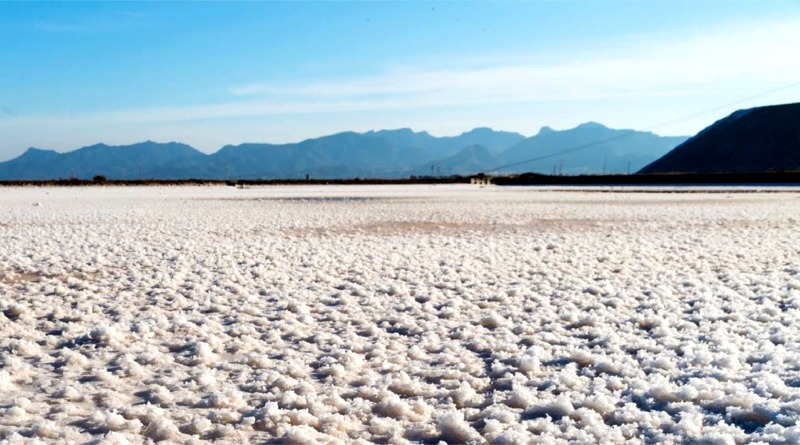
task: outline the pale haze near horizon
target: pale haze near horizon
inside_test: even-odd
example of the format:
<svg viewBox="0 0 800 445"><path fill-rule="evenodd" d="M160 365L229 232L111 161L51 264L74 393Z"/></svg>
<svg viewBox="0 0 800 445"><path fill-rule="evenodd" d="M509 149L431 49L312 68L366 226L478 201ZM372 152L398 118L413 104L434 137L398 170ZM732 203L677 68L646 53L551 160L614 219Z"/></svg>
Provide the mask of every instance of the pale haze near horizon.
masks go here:
<svg viewBox="0 0 800 445"><path fill-rule="evenodd" d="M224 145L248 142L294 142L337 132L408 128L439 136L454 135L482 126L532 136L544 125L563 130L591 120L611 127L653 131L661 135L691 135L736 109L800 101L800 65L794 56L800 37L800 3L793 1L747 2L592 2L425 2L44 3L0 2L0 52L5 60L0 75L0 162L17 156L30 147L67 151L96 143L127 144L148 140L185 142L209 154Z"/></svg>

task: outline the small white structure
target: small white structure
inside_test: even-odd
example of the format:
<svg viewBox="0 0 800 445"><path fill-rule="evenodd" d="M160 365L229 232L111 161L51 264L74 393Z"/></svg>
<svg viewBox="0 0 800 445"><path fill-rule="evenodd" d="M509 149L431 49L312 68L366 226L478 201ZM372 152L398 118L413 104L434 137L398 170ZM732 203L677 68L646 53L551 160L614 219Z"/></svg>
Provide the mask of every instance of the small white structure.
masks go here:
<svg viewBox="0 0 800 445"><path fill-rule="evenodd" d="M471 184L482 185L487 185L491 184L491 177L483 174L479 174L470 178L470 182Z"/></svg>

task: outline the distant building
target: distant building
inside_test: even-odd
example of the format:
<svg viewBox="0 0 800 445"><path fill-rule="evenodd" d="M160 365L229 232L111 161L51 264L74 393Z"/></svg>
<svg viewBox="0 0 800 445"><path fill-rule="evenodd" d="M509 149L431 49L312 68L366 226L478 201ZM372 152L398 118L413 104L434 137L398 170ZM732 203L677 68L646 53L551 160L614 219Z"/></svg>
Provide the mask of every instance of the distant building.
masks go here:
<svg viewBox="0 0 800 445"><path fill-rule="evenodd" d="M470 183L473 184L482 185L486 185L491 184L491 177L486 175L482 173L477 174L477 175L470 177Z"/></svg>

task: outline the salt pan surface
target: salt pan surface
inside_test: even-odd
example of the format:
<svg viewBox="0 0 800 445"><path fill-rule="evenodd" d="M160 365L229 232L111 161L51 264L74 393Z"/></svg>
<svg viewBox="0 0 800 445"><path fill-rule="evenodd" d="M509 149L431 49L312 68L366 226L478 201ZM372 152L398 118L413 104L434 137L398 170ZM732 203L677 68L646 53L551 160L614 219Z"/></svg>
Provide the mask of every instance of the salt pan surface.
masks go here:
<svg viewBox="0 0 800 445"><path fill-rule="evenodd" d="M790 189L777 193L594 193L548 189L459 186L312 187L0 188L0 443L8 443L244 443L744 443L796 443L800 437L800 229L800 195Z"/></svg>

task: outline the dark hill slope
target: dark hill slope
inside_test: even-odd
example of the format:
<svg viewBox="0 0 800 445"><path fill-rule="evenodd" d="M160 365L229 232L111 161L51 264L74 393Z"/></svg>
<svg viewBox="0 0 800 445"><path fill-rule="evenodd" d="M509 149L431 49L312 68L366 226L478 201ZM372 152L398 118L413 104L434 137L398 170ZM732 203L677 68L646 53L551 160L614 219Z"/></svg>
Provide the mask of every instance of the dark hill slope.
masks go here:
<svg viewBox="0 0 800 445"><path fill-rule="evenodd" d="M783 171L800 171L800 103L770 106L737 111L727 117L716 122L654 162L641 169L640 173L749 173Z"/></svg>

